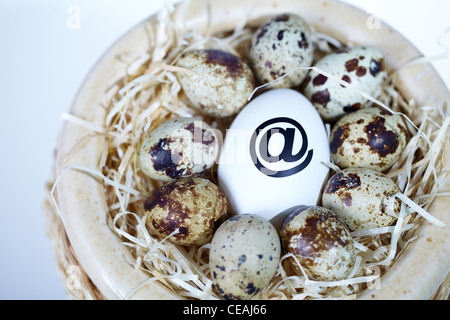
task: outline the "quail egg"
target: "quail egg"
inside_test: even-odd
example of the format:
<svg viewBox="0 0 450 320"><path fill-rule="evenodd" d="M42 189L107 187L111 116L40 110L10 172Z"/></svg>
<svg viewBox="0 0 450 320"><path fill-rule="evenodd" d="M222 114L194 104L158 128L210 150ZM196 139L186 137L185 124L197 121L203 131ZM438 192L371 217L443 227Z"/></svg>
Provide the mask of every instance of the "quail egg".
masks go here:
<svg viewBox="0 0 450 320"><path fill-rule="evenodd" d="M151 178L162 181L169 182L179 178L192 176L201 174L213 166L218 156L220 147L216 132L206 122L192 118L177 118L179 119L169 120L150 132L144 140L138 154L140 167L144 174Z"/></svg>
<svg viewBox="0 0 450 320"><path fill-rule="evenodd" d="M306 274L311 280L324 281L332 281L346 279L351 272L354 266L356 259L356 255L353 241L349 230L345 223L331 211L325 208L314 206L301 206L292 212L286 219L280 232L281 240L283 249L288 253L292 253ZM295 260L291 256L290 260L295 268L301 273L300 268Z"/></svg>
<svg viewBox="0 0 450 320"><path fill-rule="evenodd" d="M279 237L275 229L271 223L258 215L245 214L232 217L223 223L216 232L211 242L209 262L212 276L215 285L219 293L224 299L231 300L246 300L251 298L267 286L275 274L277 270L279 263L281 248Z"/></svg>
<svg viewBox="0 0 450 320"><path fill-rule="evenodd" d="M250 64L258 81L262 83L267 83L283 76L295 68L300 67L310 67L313 61L313 55L314 47L310 29L307 23L302 18L294 14L290 13L279 15L271 19L259 28L255 33L252 39L248 56ZM271 84L271 88L291 88L300 85L307 75L308 70L299 69L290 73L285 77L276 82Z"/></svg>
<svg viewBox="0 0 450 320"><path fill-rule="evenodd" d="M245 106L255 87L255 81L252 71L245 61L230 53L218 50L208 49L194 50L183 53L177 64L180 67L188 69L188 71L178 73L178 78L181 84L183 90L194 108L198 109L203 113L214 117L221 118L231 116L237 113Z"/></svg>
<svg viewBox="0 0 450 320"><path fill-rule="evenodd" d="M353 231L389 226L396 218L400 212L401 203L399 199L393 198L393 196L401 192L393 180L381 173L370 169L362 168L348 168L332 176L325 186L322 201L323 206L335 212L349 227Z"/></svg>
<svg viewBox="0 0 450 320"><path fill-rule="evenodd" d="M212 239L214 232L222 222L229 218L229 212L227 200L219 188L213 183L206 179L190 177L177 180L161 187L152 192L146 200L144 206L145 213L147 214L147 225L149 229L162 237L166 237L178 229L178 233L170 236L168 240L173 243L187 246L202 245L208 242Z"/></svg>
<svg viewBox="0 0 450 320"><path fill-rule="evenodd" d="M369 95L376 98L381 91L382 84L388 76L384 70L384 57L381 51L375 47L365 46L358 46L327 55L318 61L315 65L315 67L330 74L339 79L350 84L356 89L360 90ZM367 103L367 99L357 92L342 85L338 82L312 70L305 81L304 92L305 96L312 102L319 112L323 120L328 122L332 122L337 120L345 114L361 109Z"/></svg>
<svg viewBox="0 0 450 320"><path fill-rule="evenodd" d="M357 167L362 167L371 169L382 172L387 170L396 162L406 145L408 130L401 116L376 108L367 108L355 112L345 116L335 124L331 133L331 139L330 148L333 160L340 168Z"/></svg>

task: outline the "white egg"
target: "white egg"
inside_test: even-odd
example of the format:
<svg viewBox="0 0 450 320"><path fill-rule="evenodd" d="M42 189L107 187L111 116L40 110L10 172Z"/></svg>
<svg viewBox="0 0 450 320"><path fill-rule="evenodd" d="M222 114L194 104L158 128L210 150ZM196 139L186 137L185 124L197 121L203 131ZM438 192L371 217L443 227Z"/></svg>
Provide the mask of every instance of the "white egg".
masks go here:
<svg viewBox="0 0 450 320"><path fill-rule="evenodd" d="M218 174L219 185L227 197L233 211L238 214L248 213L261 215L268 220L284 210L299 204L315 205L319 199L321 190L329 171L327 167L320 162L330 162L330 154L327 134L323 123L318 113L309 101L302 95L296 91L289 89L275 89L264 93L253 100L238 114L226 134L222 151L219 159Z"/></svg>
<svg viewBox="0 0 450 320"><path fill-rule="evenodd" d="M362 91L367 94L376 98L381 90L382 83L386 80L387 75L384 69L384 57L381 51L374 47L367 46L363 47L355 47L327 55L316 63L315 67L330 74L338 79L348 83L354 88ZM315 106L324 120L331 122L336 120L348 113L361 109L367 101L360 93L345 87L338 82L314 71L311 71L307 78L304 90L305 95Z"/></svg>

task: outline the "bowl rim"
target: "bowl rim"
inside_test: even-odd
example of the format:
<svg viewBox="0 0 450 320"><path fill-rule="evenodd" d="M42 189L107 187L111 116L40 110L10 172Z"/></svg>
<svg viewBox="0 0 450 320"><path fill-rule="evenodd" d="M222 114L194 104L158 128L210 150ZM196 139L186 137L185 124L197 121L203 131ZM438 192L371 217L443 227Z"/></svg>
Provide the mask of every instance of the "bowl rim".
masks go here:
<svg viewBox="0 0 450 320"><path fill-rule="evenodd" d="M67 171L68 166L82 166L98 169L100 151L104 145L104 137L92 135L90 130L67 121L63 127L57 145L56 176L63 175L56 188L58 205L68 237L81 264L94 283L107 299L120 299L129 296L134 299L176 299L181 298L157 282L153 282L145 272L136 269L129 263L131 255L108 225L107 217L108 209L103 192L102 183L95 177L75 169ZM249 14L249 21L259 21L264 17L295 8L312 13L303 17L319 31L332 30L332 25L324 14L332 12L341 19L340 30L333 30L338 34L366 21L370 15L356 7L334 0L285 0L273 1L269 0L227 1L196 0L179 3L175 8L174 15L188 17L185 27L200 29L208 24L206 12L214 16L208 21L215 21L211 31L229 29L243 16ZM381 289L366 290L359 295L357 299L429 299L450 271L450 241L449 232L427 222L420 224L417 241L406 248L401 259L383 275ZM102 127L107 112L98 106L103 100L106 89L124 74L124 65L116 60L118 54L132 48L142 48L142 43L146 43L145 25L156 20L155 14L133 28L114 43L97 62L85 78L76 95L70 110L72 114ZM450 93L431 64L427 63L407 68L398 73L398 85L400 91L418 95L416 100L422 105L431 98L437 97L442 101L450 101ZM387 25L382 22L382 30L375 30L371 39L367 30L359 30L359 34L343 35L356 43L361 38L367 46L382 42L388 44L387 64L395 68L414 58L420 57L421 53L412 43ZM445 211L450 201L446 196L435 200L430 210L438 219L445 218ZM414 91L418 74L423 74L422 83L428 83L433 92L425 94ZM142 284L147 283L138 290L133 291ZM214 6L214 10L208 10L209 6ZM450 190L450 182L445 188ZM398 49L392 54L392 48ZM247 9L252 5L252 12Z"/></svg>

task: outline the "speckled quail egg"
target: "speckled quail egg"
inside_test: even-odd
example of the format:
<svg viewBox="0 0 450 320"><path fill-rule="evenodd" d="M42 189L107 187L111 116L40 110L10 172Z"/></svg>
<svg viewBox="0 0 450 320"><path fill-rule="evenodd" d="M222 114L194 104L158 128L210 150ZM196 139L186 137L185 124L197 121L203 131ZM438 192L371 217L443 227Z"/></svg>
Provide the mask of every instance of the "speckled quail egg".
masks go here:
<svg viewBox="0 0 450 320"><path fill-rule="evenodd" d="M245 61L230 53L218 50L209 49L193 50L183 53L176 65L189 70L182 72L178 72L178 78L184 92L192 104L193 107L199 109L202 113L221 118L231 116L237 113L245 106L255 87L255 81L252 71Z"/></svg>
<svg viewBox="0 0 450 320"><path fill-rule="evenodd" d="M139 164L141 169L148 177L162 181L169 182L179 178L192 176L201 174L213 166L220 150L219 141L215 131L204 121L192 118L179 118L177 119L169 120L150 132L144 140L139 151Z"/></svg>
<svg viewBox="0 0 450 320"><path fill-rule="evenodd" d="M211 240L215 231L221 223L230 217L227 200L220 189L213 183L206 179L190 177L177 180L161 187L152 192L146 200L144 205L144 209L147 216L146 222L149 229L162 237L166 237L178 229L178 233L169 237L168 240L173 243L187 246L198 245L203 245Z"/></svg>
<svg viewBox="0 0 450 320"><path fill-rule="evenodd" d="M271 223L258 215L248 214L243 215L237 215L227 220L219 227L214 236L211 243L209 261L212 277L215 285L219 293L224 299L231 300L246 300L251 298L267 286L275 274L277 270L279 263L281 248L279 237L275 229Z"/></svg>
<svg viewBox="0 0 450 320"><path fill-rule="evenodd" d="M375 98L379 95L383 83L388 76L384 70L384 57L381 51L375 47L367 46L358 46L327 55L318 61L315 65L315 67L330 74L339 79L350 84L355 88ZM314 105L318 110L324 121L332 122L348 113L361 109L367 101L361 94L340 84L340 83L321 74L312 70L305 81L304 94Z"/></svg>
<svg viewBox="0 0 450 320"><path fill-rule="evenodd" d="M345 116L338 121L334 126L331 135L330 150L334 161L340 168L357 167L362 167L371 169L382 172L390 168L397 160L405 147L408 133L407 128L401 116L393 114L387 111L376 108L367 108L355 112Z"/></svg>
<svg viewBox="0 0 450 320"><path fill-rule="evenodd" d="M349 227L353 231L389 226L396 218L400 211L401 203L399 199L392 197L401 192L393 180L381 173L370 169L362 168L348 168L332 176L325 186L322 198L322 205L336 213Z"/></svg>
<svg viewBox="0 0 450 320"><path fill-rule="evenodd" d="M349 229L343 221L331 211L325 208L316 206L301 206L292 212L286 219L280 232L281 240L283 249L288 253L293 253L300 265L310 279L320 281L332 281L346 279L351 272L355 264L356 256L354 245ZM289 258L293 265L300 273L301 270L294 258Z"/></svg>
<svg viewBox="0 0 450 320"><path fill-rule="evenodd" d="M253 70L258 81L264 84L279 78L286 74L293 69L299 67L310 67L313 61L313 57L314 47L309 26L302 18L297 15L289 13L279 15L271 19L260 27L255 33L252 39L248 56L249 62ZM291 88L300 85L307 75L308 70L299 69L290 73L285 77L270 85L273 88Z"/></svg>

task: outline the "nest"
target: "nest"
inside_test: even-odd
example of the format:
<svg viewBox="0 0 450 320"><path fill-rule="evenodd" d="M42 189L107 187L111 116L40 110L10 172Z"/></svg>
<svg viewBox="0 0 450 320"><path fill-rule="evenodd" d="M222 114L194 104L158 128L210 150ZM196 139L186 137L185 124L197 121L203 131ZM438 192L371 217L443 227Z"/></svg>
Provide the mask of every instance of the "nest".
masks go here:
<svg viewBox="0 0 450 320"><path fill-rule="evenodd" d="M158 281L183 298L202 299L221 299L211 279L208 261L209 244L198 247L186 247L175 245L153 234L146 228L143 204L149 193L163 184L148 178L141 172L137 163L137 152L146 134L163 122L178 117L198 117L224 133L233 119L216 119L202 115L191 107L177 79L177 73L187 71L175 66L177 60L186 50L207 48L227 51L245 59L254 29L244 21L233 30L211 35L182 30L168 11L162 11L152 23L146 24L150 46L145 53L129 52L118 57L126 67L126 71L121 79L105 93L105 106L107 113L103 126L99 127L68 114L64 118L88 129L94 134L105 137L100 164L101 172L90 168L71 166L67 170L75 169L85 171L102 179L109 212L108 220L110 229L119 237L134 259L130 264L150 275L149 281ZM381 277L401 256L406 247L413 244L418 226L425 220L438 224L443 224L428 213L427 209L435 198L450 195L439 191L449 180L448 168L443 165L450 162L448 127L450 123L450 118L446 116L446 105L419 106L412 100L408 102L396 88L396 70L390 70L388 80L377 98L369 97L370 103L404 115L411 137L398 162L387 173L403 191L398 197L403 203L401 214L392 226L352 233L357 252L357 263L347 280L328 282L313 281L292 268L288 261L289 254L282 256L277 273L268 286L257 295L254 299L353 299L364 290L378 286ZM104 299L103 295L94 285L79 263L65 232L53 193L60 177L52 177L48 187L49 193L44 205L49 236L53 241L59 268L69 294L73 299ZM316 49L315 59L349 44L342 44L326 35L314 33ZM446 300L449 296L449 277L433 297ZM204 176L215 182L215 166ZM137 287L123 299L129 298L141 287ZM265 89L257 88L256 95Z"/></svg>

